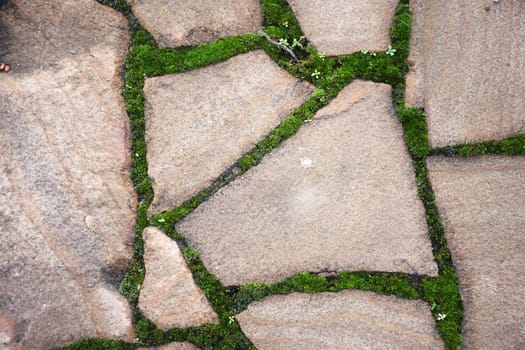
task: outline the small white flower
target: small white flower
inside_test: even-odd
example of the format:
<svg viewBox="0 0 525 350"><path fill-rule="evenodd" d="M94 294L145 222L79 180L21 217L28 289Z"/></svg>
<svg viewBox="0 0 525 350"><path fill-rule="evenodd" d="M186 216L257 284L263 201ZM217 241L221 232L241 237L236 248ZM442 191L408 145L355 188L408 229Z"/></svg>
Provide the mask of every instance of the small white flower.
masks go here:
<svg viewBox="0 0 525 350"><path fill-rule="evenodd" d="M386 53L386 54L390 56L394 56L394 55L397 50L391 47L393 46L389 45L388 46Z"/></svg>
<svg viewBox="0 0 525 350"><path fill-rule="evenodd" d="M164 218L160 218L159 220L158 218L158 222L163 223L165 222L165 219Z"/></svg>
<svg viewBox="0 0 525 350"><path fill-rule="evenodd" d="M440 313L438 313L437 318L438 321L441 321L445 319L446 318L446 314Z"/></svg>
<svg viewBox="0 0 525 350"><path fill-rule="evenodd" d="M321 74L317 69L312 73L311 72L311 77L316 78L314 79L319 79L319 78Z"/></svg>
<svg viewBox="0 0 525 350"><path fill-rule="evenodd" d="M367 49L363 49L362 48L361 53L364 55L368 54L368 50Z"/></svg>

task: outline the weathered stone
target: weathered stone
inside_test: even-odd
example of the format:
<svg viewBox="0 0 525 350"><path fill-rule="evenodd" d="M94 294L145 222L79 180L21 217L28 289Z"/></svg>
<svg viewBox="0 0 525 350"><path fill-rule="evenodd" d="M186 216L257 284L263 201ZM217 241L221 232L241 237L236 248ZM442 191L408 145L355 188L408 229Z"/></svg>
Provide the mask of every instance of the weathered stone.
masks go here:
<svg viewBox="0 0 525 350"><path fill-rule="evenodd" d="M335 293L305 294L298 293L271 296L249 305L247 310L236 316L244 333L259 350L280 349L294 350L343 349L418 349L444 349L444 345L436 330L433 318L427 304L418 300L405 300L390 296L380 296L373 293L354 290Z"/></svg>
<svg viewBox="0 0 525 350"><path fill-rule="evenodd" d="M203 293L197 286L177 244L158 229L153 227L147 227L143 233L145 247L144 258L146 270L146 275L140 293L138 306L140 310L160 328L166 330L173 328L183 328L201 325L207 323L219 323L218 317L208 303Z"/></svg>
<svg viewBox="0 0 525 350"><path fill-rule="evenodd" d="M182 343L183 342L174 342L168 344L157 347L151 348L140 348L137 350L199 350L197 347L190 343L186 342Z"/></svg>
<svg viewBox="0 0 525 350"><path fill-rule="evenodd" d="M465 319L463 329L464 349L480 349L489 347L493 349L525 349L525 168L525 157L484 156L466 159L431 157L427 161L431 183L436 195L436 201L446 228L446 236L459 277L459 283L465 309Z"/></svg>
<svg viewBox="0 0 525 350"><path fill-rule="evenodd" d="M118 284L131 259L136 200L129 177L129 126L121 95L120 67L127 50L128 35L126 20L115 11L92 0L45 1L41 0L12 0L7 10L0 12L2 59L12 64L12 71L0 77L0 87L0 223L3 233L0 242L0 313L10 316L15 326L14 342L26 349L47 349L65 345L85 337L134 339L130 308L125 298L118 293Z"/></svg>
<svg viewBox="0 0 525 350"><path fill-rule="evenodd" d="M320 51L329 56L334 56L353 53L365 49L372 51L385 51L390 43L389 34L398 0L377 0L359 1L337 0L288 0L289 4L295 13L302 29L307 37L316 47Z"/></svg>
<svg viewBox="0 0 525 350"><path fill-rule="evenodd" d="M312 86L296 79L280 68L262 51L255 51L235 57L223 63L185 73L147 79L145 83L146 111L146 139L148 146L149 174L152 180L155 196L149 214L177 206L208 186L239 158L248 151L306 99L313 90Z"/></svg>
<svg viewBox="0 0 525 350"><path fill-rule="evenodd" d="M525 1L501 1L495 4L493 0L412 0L411 5L414 14L409 62L411 66L411 72L407 81L407 104L424 108L428 116L429 141L432 147L441 147L454 144L504 138L520 132L525 132L525 100L524 96L525 78L525 5Z"/></svg>
<svg viewBox="0 0 525 350"><path fill-rule="evenodd" d="M256 31L262 27L262 13L259 0L245 0L241 1L231 0L198 0L129 0L135 15L152 34L160 45L171 47L190 45L194 45L205 42L209 42L221 38Z"/></svg>
<svg viewBox="0 0 525 350"><path fill-rule="evenodd" d="M189 243L199 251L206 266L227 286L257 281L273 282L302 271L374 270L436 275L437 271L427 234L424 208L418 197L411 161L403 141L403 132L392 107L390 86L371 82L355 81L343 90L337 98L317 113L313 121L301 128L297 134L267 156L261 163L222 189L177 225L177 229L185 235Z"/></svg>

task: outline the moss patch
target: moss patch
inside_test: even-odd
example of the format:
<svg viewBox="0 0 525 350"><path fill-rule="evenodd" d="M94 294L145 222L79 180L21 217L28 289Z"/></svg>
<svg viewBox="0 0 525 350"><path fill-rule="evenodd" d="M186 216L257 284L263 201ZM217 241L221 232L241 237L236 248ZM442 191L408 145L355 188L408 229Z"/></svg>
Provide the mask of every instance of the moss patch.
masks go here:
<svg viewBox="0 0 525 350"><path fill-rule="evenodd" d="M520 155L525 155L525 134L517 134L506 139L484 142L459 145L449 147L439 148L432 150L431 155L437 155L452 156L469 157L487 154L497 154L513 156Z"/></svg>

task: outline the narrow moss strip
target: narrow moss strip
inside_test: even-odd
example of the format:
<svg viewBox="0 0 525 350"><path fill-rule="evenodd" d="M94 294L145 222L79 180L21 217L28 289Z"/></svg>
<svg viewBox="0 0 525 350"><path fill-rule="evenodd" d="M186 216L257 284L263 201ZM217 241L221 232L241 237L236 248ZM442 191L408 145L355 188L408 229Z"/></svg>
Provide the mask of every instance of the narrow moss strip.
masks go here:
<svg viewBox="0 0 525 350"><path fill-rule="evenodd" d="M434 149L431 152L432 155L441 155L450 157L455 156L466 157L470 157L488 154L496 154L512 156L525 155L525 133L520 133L503 140L487 141L488 142L472 143L459 145Z"/></svg>

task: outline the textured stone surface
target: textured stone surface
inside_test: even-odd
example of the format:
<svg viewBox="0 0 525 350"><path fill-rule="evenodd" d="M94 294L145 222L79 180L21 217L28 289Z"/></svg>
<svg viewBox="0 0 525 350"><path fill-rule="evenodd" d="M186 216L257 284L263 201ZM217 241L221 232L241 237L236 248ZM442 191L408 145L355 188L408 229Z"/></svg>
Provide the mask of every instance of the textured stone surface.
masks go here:
<svg viewBox="0 0 525 350"><path fill-rule="evenodd" d="M373 293L353 290L336 293L304 294L294 293L287 295L272 296L250 305L247 310L236 316L242 330L259 350L280 349L294 350L343 349L398 349L431 350L444 349L444 345L436 330L428 305L421 301L404 300L389 296L379 296Z"/></svg>
<svg viewBox="0 0 525 350"><path fill-rule="evenodd" d="M297 134L267 156L261 163L225 187L178 224L177 228L200 253L205 265L226 285L238 284L256 281L273 282L301 271L361 270L390 271L435 275L437 271L428 240L424 209L418 197L410 158L403 141L402 130L391 105L390 86L354 80L331 104L318 112L312 122L302 127Z"/></svg>
<svg viewBox="0 0 525 350"><path fill-rule="evenodd" d="M171 47L197 44L212 41L216 39L256 31L262 27L262 13L259 0L220 0L129 0L135 15L152 34L160 45Z"/></svg>
<svg viewBox="0 0 525 350"><path fill-rule="evenodd" d="M151 348L140 348L137 350L198 350L198 348L194 345L190 343L186 342L182 343L183 342L174 342L162 346Z"/></svg>
<svg viewBox="0 0 525 350"><path fill-rule="evenodd" d="M525 132L525 100L523 91L525 86L525 1L515 0L495 2L491 0L412 0L411 5L414 13L409 62L412 66L407 83L407 104L425 108L428 118L429 139L432 147L439 147L454 144L504 138L519 132Z"/></svg>
<svg viewBox="0 0 525 350"><path fill-rule="evenodd" d="M365 49L372 51L385 51L390 43L389 33L398 0L377 0L359 1L337 0L288 0L289 4L295 13L302 29L307 37L316 47L319 51L331 56L350 54Z"/></svg>
<svg viewBox="0 0 525 350"><path fill-rule="evenodd" d="M148 146L149 174L152 180L155 196L149 214L177 206L208 186L239 158L274 128L297 107L304 102L313 90L312 86L296 79L280 68L262 51L255 51L235 57L225 62L186 73L147 79L145 85L146 107L146 139Z"/></svg>
<svg viewBox="0 0 525 350"><path fill-rule="evenodd" d="M2 232L0 243L0 313L16 325L13 343L19 343L26 349L48 349L65 345L85 337L133 339L130 308L125 298L118 293L118 285L131 259L134 219L136 200L129 178L129 126L120 91L122 83L119 72L128 43L127 24L124 18L116 12L91 0L38 1L14 0L6 11L0 11L2 59L12 64L12 71L0 78L0 225Z"/></svg>
<svg viewBox="0 0 525 350"><path fill-rule="evenodd" d="M183 256L176 243L157 228L149 227L143 231L145 246L144 256L146 275L140 291L138 308L160 328L167 330L171 328L183 328L201 325L207 323L218 323L218 317L208 303L203 293L194 282L191 272L187 266Z"/></svg>
<svg viewBox="0 0 525 350"><path fill-rule="evenodd" d="M468 159L459 159L436 157L429 158L427 162L432 186L435 192L437 204L444 221L447 239L455 265L458 270L460 287L465 309L465 318L463 330L465 349L478 349L487 348L488 343L492 349L525 349L525 157L486 156Z"/></svg>

